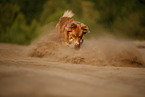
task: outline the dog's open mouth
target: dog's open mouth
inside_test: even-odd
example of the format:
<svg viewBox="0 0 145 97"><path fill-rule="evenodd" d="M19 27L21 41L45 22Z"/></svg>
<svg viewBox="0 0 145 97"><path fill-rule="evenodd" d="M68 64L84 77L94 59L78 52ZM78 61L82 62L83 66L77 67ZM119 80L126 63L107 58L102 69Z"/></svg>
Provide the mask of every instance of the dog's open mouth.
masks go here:
<svg viewBox="0 0 145 97"><path fill-rule="evenodd" d="M67 44L69 47L77 49L81 49L80 48L84 40L82 39L78 40L80 41L76 43L78 44L73 44L73 40L74 39L70 38L68 43Z"/></svg>
<svg viewBox="0 0 145 97"><path fill-rule="evenodd" d="M72 42L70 43L66 43L68 42L64 43L69 47L71 48L75 48L76 50L80 49L80 44L76 45L75 46Z"/></svg>
<svg viewBox="0 0 145 97"><path fill-rule="evenodd" d="M80 49L80 44L78 45L74 45L74 47L76 50Z"/></svg>

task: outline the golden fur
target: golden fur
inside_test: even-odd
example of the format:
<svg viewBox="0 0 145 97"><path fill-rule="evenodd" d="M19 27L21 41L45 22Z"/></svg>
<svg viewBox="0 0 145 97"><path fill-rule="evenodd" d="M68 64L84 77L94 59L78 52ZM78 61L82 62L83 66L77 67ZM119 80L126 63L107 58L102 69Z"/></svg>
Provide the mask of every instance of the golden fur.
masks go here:
<svg viewBox="0 0 145 97"><path fill-rule="evenodd" d="M89 32L88 27L89 26L84 25L84 24L74 20L75 19L71 18L73 15L74 14L70 11L67 11L63 13L65 14L59 19L58 25L57 23L56 28L60 33L61 39L65 44L69 46L69 45L73 44L75 47L76 48L80 48L81 44L83 43L83 39L87 32L88 33Z"/></svg>

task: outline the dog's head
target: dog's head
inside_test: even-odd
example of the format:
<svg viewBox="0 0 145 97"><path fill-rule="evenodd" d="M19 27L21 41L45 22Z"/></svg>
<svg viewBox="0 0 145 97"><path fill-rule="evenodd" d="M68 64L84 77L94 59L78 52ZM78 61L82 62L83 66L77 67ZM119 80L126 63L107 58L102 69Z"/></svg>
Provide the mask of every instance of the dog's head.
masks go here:
<svg viewBox="0 0 145 97"><path fill-rule="evenodd" d="M86 34L89 33L88 26L87 26L82 23L75 21L73 22L72 23L67 25L65 29L67 33L68 39L70 44L72 44L76 47L74 48L80 48L81 44L83 43L83 39Z"/></svg>

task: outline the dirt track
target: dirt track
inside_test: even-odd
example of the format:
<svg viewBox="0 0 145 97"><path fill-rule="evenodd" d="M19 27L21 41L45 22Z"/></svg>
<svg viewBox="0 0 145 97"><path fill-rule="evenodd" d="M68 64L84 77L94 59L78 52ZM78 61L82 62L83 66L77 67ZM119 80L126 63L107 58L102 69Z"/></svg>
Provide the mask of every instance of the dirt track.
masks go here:
<svg viewBox="0 0 145 97"><path fill-rule="evenodd" d="M84 45L81 50L77 51L74 50L61 45L53 40L49 38L49 41L40 41L41 39L36 42L30 46L23 46L8 44L0 44L0 97L145 97L145 70L144 66L145 66L144 62L145 56L145 49L143 48L144 44L140 46L140 43L128 41L122 41L106 39L101 39L97 41L92 40L86 41Z"/></svg>

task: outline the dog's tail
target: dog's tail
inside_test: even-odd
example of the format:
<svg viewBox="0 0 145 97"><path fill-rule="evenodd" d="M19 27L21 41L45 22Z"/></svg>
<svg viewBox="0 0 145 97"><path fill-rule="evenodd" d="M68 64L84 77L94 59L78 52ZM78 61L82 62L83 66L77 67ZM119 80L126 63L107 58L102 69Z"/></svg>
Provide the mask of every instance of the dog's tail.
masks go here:
<svg viewBox="0 0 145 97"><path fill-rule="evenodd" d="M65 11L62 17L70 17L70 18L74 16L73 12L69 10Z"/></svg>

